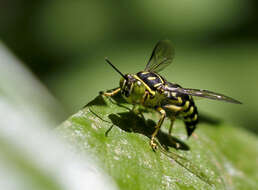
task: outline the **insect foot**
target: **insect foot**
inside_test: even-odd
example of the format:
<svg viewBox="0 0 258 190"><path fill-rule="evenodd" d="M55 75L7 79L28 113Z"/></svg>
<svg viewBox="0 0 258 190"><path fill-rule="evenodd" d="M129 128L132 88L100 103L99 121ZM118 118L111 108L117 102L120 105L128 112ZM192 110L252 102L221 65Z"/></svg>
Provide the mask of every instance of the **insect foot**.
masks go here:
<svg viewBox="0 0 258 190"><path fill-rule="evenodd" d="M158 148L157 144L155 143L153 137L150 142L150 146L152 147L153 151L156 151Z"/></svg>

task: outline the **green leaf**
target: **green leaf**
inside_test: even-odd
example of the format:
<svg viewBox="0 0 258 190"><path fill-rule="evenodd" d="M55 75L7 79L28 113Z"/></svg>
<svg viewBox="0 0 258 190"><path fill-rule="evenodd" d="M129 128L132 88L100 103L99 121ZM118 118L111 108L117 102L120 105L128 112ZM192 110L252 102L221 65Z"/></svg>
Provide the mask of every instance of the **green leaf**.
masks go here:
<svg viewBox="0 0 258 190"><path fill-rule="evenodd" d="M257 148L258 144L257 138L251 134L241 129L215 121L209 118L200 123L197 130L191 138L187 139L183 123L180 121L176 122L172 132L173 137L168 135L169 122L165 121L155 141L159 142L159 150L153 151L149 144L149 138L153 131L159 115L151 110L147 110L144 114L145 120L140 116L130 111L132 106L125 103L120 96L113 98L99 96L87 105L81 110L66 121L58 128L58 132L71 143L78 147L80 151L92 153L102 166L113 178L119 187L124 190L137 189L198 189L216 189L220 190L227 189L255 189L258 184L258 178L256 170L258 167L258 152Z"/></svg>
<svg viewBox="0 0 258 190"><path fill-rule="evenodd" d="M37 79L2 45L0 40L0 113L1 117L0 122L0 189L9 190L81 190L89 189L100 190L112 190L117 189L111 179L98 167L97 163L83 155L74 154L74 149L67 149L67 147L56 135L52 129L56 126L52 123L56 123L62 111L59 105L51 95ZM101 183L98 178L102 179ZM85 179L91 179L86 181Z"/></svg>
<svg viewBox="0 0 258 190"><path fill-rule="evenodd" d="M104 189L112 190L117 189L112 181L93 160L82 155L74 154L74 149L68 148L64 144L46 125L50 124L32 116L34 115L26 113L18 107L0 97L0 115L5 116L0 119L0 189L11 190L65 190L75 190L96 189L100 190ZM91 179L86 181L85 179ZM101 178L101 183L99 180Z"/></svg>

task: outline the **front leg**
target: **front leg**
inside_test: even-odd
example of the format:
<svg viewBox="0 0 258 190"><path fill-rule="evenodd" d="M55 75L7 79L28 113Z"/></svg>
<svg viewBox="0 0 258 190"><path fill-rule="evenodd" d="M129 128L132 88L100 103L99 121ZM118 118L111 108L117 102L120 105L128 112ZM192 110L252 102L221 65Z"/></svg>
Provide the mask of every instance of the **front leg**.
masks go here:
<svg viewBox="0 0 258 190"><path fill-rule="evenodd" d="M119 87L110 92L106 92L102 94L105 96L109 96L108 97L116 95L119 91L120 93L121 88Z"/></svg>
<svg viewBox="0 0 258 190"><path fill-rule="evenodd" d="M102 92L104 91L99 92L99 95L103 96L102 95L109 97L116 95L119 91L120 93L121 88L119 87L114 89L110 92ZM89 104L87 104L82 107L84 108Z"/></svg>
<svg viewBox="0 0 258 190"><path fill-rule="evenodd" d="M133 105L133 107L131 111L135 114L138 115L144 120L145 124L147 124L146 121L146 120L141 110L140 109L140 105Z"/></svg>
<svg viewBox="0 0 258 190"><path fill-rule="evenodd" d="M156 150L157 149L157 145L154 141L156 136L158 132L161 127L161 124L162 126L164 120L166 116L166 113L164 109L160 107L158 107L157 110L161 115L160 119L159 119L158 123L155 127L155 130L151 137L151 139L150 144L153 150Z"/></svg>

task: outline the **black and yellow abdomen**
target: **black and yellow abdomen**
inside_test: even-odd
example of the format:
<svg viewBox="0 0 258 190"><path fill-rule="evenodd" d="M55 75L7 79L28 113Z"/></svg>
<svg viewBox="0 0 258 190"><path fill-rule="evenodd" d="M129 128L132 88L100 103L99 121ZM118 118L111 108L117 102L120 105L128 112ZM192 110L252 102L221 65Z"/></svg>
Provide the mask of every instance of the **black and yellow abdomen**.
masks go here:
<svg viewBox="0 0 258 190"><path fill-rule="evenodd" d="M197 107L196 107L194 102L191 97L191 100L185 102L184 107L185 109L179 114L182 116L187 129L187 132L188 136L191 136L192 133L195 129L198 122L198 114Z"/></svg>
<svg viewBox="0 0 258 190"><path fill-rule="evenodd" d="M188 136L191 136L192 133L195 129L198 122L198 112L193 99L190 95L184 94L177 92L168 91L164 91L165 96L166 94L167 99L164 101L163 106L165 109L172 112L172 114L177 116L182 117L186 126ZM177 88L181 87L180 85L173 83L168 82L166 81L164 85L169 87L172 88Z"/></svg>

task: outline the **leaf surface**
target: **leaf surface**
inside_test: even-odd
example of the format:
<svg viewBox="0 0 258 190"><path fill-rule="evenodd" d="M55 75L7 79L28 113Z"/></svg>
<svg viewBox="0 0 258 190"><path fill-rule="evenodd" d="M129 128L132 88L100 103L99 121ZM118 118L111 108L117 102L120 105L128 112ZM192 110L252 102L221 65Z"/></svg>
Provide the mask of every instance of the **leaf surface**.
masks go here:
<svg viewBox="0 0 258 190"><path fill-rule="evenodd" d="M165 121L160 131L156 140L160 143L160 147L155 153L149 145L150 137L158 120L158 114L150 110L144 112L144 119L131 111L132 106L125 103L120 96L113 98L104 97L100 95L78 112L65 121L58 129L59 134L76 146L83 152L90 152L101 163L103 168L110 174L117 184L120 189L133 190L137 189L141 190L152 189L184 189L189 190L196 189L200 190L215 189L221 190L226 189L256 189L258 178L256 170L258 164L257 160L258 156L258 144L257 137L239 128L235 127L215 121L206 117L198 126L198 128L192 137L188 139L184 128L183 122L179 121L176 122L172 132L172 137L168 135L169 122Z"/></svg>

